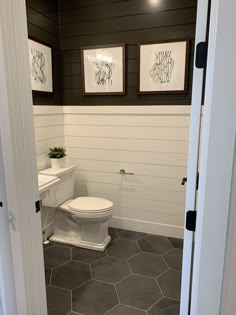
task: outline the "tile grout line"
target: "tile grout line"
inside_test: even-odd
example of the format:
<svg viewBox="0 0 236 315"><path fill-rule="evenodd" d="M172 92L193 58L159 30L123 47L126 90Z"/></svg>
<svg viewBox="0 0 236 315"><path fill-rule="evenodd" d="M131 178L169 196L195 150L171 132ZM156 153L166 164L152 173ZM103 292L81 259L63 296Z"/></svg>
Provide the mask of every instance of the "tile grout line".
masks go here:
<svg viewBox="0 0 236 315"><path fill-rule="evenodd" d="M109 255L107 249L104 250L105 255L90 263L83 262L75 260L73 260L73 247L69 247L70 251L70 260L64 263L52 268L46 268L50 270L50 275L49 286L64 290L70 292L71 302L71 312L73 312L73 291L78 289L91 281L101 282L106 284L111 285L115 288L116 296L119 304L116 305L111 309L105 312L103 315L107 314L117 307L117 306L122 305L126 306L130 308L142 311L148 315L148 311L155 305L160 302L163 298L167 298L177 302L181 300L165 296L158 282L158 278L170 270L181 273L181 270L170 268L167 262L164 257L164 256L175 248L166 236L160 236L163 238L167 239L170 244L172 248L167 251L162 255L154 253L146 252L142 250L138 242L140 240L144 239L149 236L148 234L140 238L135 240L131 240L128 238L121 238L118 234L117 229L113 228L115 232L117 237L112 243L118 240L125 240L130 241L136 244L139 250L139 252L128 258L120 257ZM129 305L124 304L120 302L120 298L118 292L117 285L132 275L154 280L162 295L162 297L158 300L146 310L137 308ZM71 290L56 286L51 284L53 272L57 268L61 267L70 262L71 261L87 265L89 265L90 273L91 278L87 281L76 287ZM101 260L107 258L105 257L111 258L115 258L124 261L128 266L130 274L123 278L117 282L113 283L97 279L94 279L93 272L93 265ZM130 260L143 253L156 256L161 257L161 258L168 270L166 270L156 277L148 276L133 272L130 264ZM63 248L67 248L67 246L61 246L55 243L43 249L46 251L50 248L56 246ZM151 234L151 236L157 236L152 234ZM79 313L78 313L78 315L83 315ZM69 315L70 313L66 314Z"/></svg>
<svg viewBox="0 0 236 315"><path fill-rule="evenodd" d="M147 309L147 314L148 312L151 308L157 304L163 299L165 298L164 294L161 298L152 305Z"/></svg>

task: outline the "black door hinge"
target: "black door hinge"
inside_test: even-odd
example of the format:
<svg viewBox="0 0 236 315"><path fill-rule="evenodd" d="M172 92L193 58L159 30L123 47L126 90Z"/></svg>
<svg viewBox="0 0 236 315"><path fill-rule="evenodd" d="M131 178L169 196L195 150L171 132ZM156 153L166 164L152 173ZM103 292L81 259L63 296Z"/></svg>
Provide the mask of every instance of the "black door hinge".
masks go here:
<svg viewBox="0 0 236 315"><path fill-rule="evenodd" d="M3 207L3 202L0 201L0 207Z"/></svg>
<svg viewBox="0 0 236 315"><path fill-rule="evenodd" d="M196 57L195 62L196 68L203 69L205 69L207 64L207 58L208 46L207 42L200 42L197 44L196 51Z"/></svg>
<svg viewBox="0 0 236 315"><path fill-rule="evenodd" d="M198 190L199 186L199 172L197 172L196 183L196 190Z"/></svg>
<svg viewBox="0 0 236 315"><path fill-rule="evenodd" d="M35 202L35 205L36 213L40 212L41 208L40 207L40 201L39 200Z"/></svg>
<svg viewBox="0 0 236 315"><path fill-rule="evenodd" d="M187 210L186 217L186 229L190 231L195 231L196 229L196 221L197 211L193 211L189 210L188 212Z"/></svg>

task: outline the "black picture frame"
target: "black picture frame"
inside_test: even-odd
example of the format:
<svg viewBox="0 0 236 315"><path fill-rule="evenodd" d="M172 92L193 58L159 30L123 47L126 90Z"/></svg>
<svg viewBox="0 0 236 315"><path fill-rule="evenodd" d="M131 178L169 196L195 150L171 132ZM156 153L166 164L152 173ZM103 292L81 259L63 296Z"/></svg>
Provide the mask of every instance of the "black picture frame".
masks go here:
<svg viewBox="0 0 236 315"><path fill-rule="evenodd" d="M126 93L126 72L125 74L126 69L126 65L125 54L126 54L125 49L126 48L124 42L119 44L100 45L94 46L88 46L82 47L80 48L81 52L81 79L82 89L82 93L84 96L99 95L103 96L108 95L125 95ZM122 49L122 59L123 69L122 78L123 82L122 83L122 88L123 88L121 92L86 92L85 81L85 76L84 57L84 51L87 50L92 50L110 48L119 48L121 47Z"/></svg>
<svg viewBox="0 0 236 315"><path fill-rule="evenodd" d="M38 95L53 96L55 91L54 80L54 61L53 46L47 43L32 36L29 36L28 39L36 43L37 44L44 46L50 49L51 61L51 78L52 84L51 82L52 90L53 91L49 91L37 90L32 88L32 92L34 96Z"/></svg>
<svg viewBox="0 0 236 315"><path fill-rule="evenodd" d="M165 94L185 94L188 92L187 88L188 78L189 58L189 44L190 40L187 38L178 38L180 39L162 40L158 41L140 42L137 47L137 57L138 62L137 69L138 74L137 81L137 91L138 95ZM184 67L185 67L184 72L184 86L182 90L164 90L154 91L156 90L144 91L140 90L140 85L141 67L140 62L141 64L141 57L140 52L141 46L146 45L150 45L168 43L175 43L177 42L186 42L186 46L185 55L186 55Z"/></svg>

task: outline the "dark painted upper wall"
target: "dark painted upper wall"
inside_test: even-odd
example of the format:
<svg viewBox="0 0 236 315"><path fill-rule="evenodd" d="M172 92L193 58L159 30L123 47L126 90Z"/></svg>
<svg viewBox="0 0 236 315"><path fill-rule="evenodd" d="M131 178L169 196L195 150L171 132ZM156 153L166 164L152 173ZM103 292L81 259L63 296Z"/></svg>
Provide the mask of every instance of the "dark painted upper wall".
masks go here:
<svg viewBox="0 0 236 315"><path fill-rule="evenodd" d="M196 10L197 0L162 0L156 1L158 5L151 5L155 0L63 0L59 0L60 16L60 38L61 44L62 70L63 103L73 105L123 105L182 104L190 104L191 96L193 48L195 32L196 14ZM190 52L191 57L189 71L188 90L188 94L146 95L137 95L137 43L145 41L166 40L179 38L187 38L191 39ZM127 89L127 95L123 96L83 96L81 90L80 46L104 45L122 42L126 44L126 53L127 71L126 75Z"/></svg>
<svg viewBox="0 0 236 315"><path fill-rule="evenodd" d="M34 93L33 96L33 101L35 105L60 105L62 100L61 97L61 75L60 71L61 67L60 62L60 48L59 27L58 0L26 0L27 10L28 34L36 40L40 41L52 46L53 50L54 88L54 95L45 95Z"/></svg>

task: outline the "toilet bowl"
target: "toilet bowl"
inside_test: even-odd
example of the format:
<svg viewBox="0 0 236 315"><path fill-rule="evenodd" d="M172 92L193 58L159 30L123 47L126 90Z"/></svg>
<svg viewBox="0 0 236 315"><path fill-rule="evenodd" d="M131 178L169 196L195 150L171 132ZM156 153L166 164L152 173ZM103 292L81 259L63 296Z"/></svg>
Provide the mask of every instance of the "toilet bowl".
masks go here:
<svg viewBox="0 0 236 315"><path fill-rule="evenodd" d="M59 184L58 184L47 198L43 200L44 205L57 208L53 225L53 234L50 238L50 240L89 249L103 251L110 242L111 238L108 234L108 221L112 216L113 203L110 201L105 199L93 197L80 197L72 199L74 192L74 184L73 175L75 167L71 166L60 169L48 169L40 172L40 174L57 176L60 180Z"/></svg>

